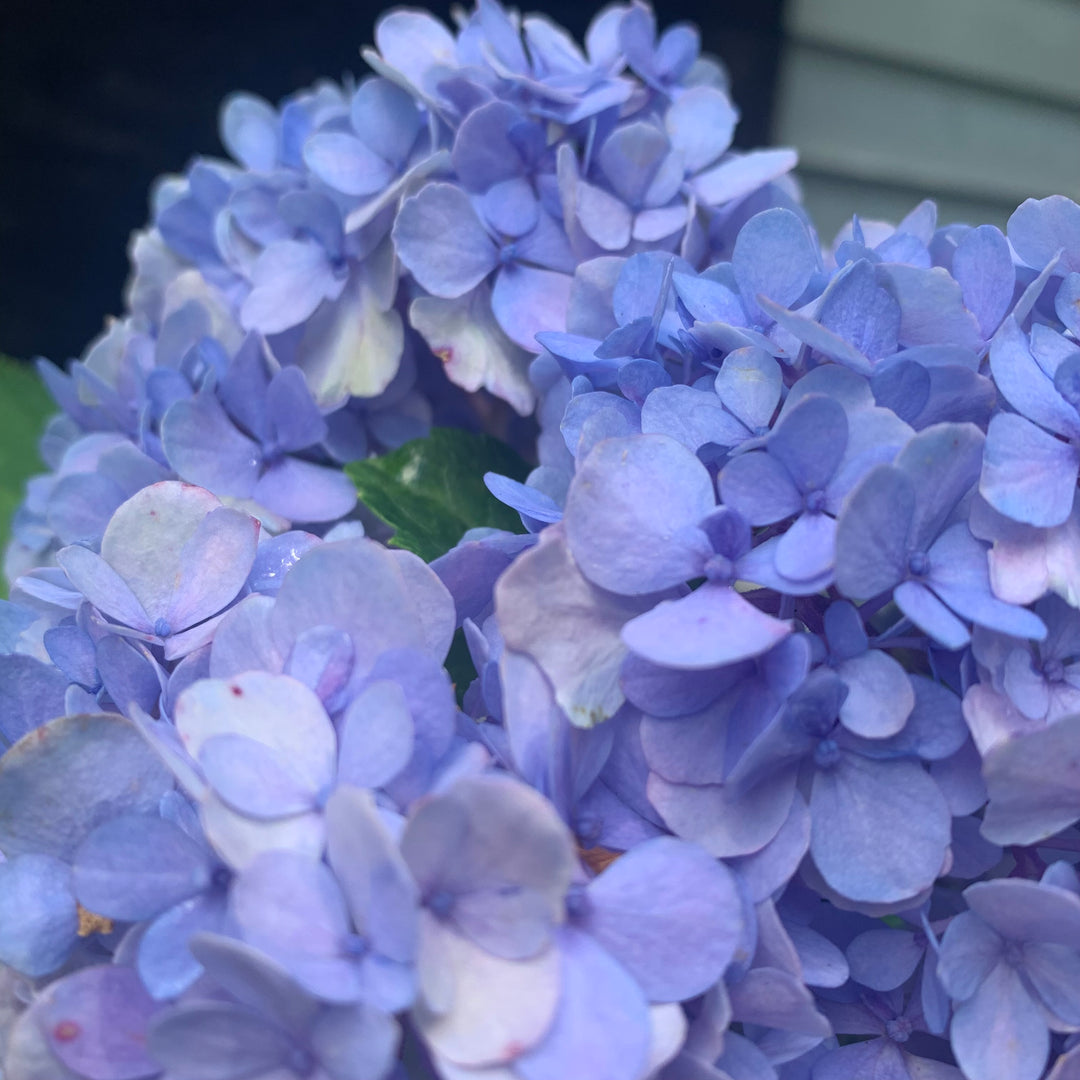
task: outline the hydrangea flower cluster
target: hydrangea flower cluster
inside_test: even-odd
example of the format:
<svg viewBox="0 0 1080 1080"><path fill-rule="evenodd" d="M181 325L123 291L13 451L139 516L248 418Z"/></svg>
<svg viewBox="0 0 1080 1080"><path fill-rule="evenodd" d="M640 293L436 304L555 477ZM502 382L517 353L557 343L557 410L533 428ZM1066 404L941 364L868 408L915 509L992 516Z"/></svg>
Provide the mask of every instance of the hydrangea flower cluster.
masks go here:
<svg viewBox="0 0 1080 1080"><path fill-rule="evenodd" d="M562 30L539 15L520 20L493 0L485 0L452 31L426 13L404 10L385 15L375 30L377 49L364 52L373 73L357 85L321 83L274 106L252 95L234 94L222 108L219 134L233 161L196 158L183 176L165 178L154 192L151 223L132 240L127 312L64 371L42 361L41 372L62 410L43 444L53 474L35 481L14 525L18 543L8 553L9 576L48 562L64 544L99 543L110 513L143 486L172 477L193 483L254 514L274 533L302 524L321 532L353 511L357 498L340 465L422 436L431 423L483 425L492 409L478 409L452 390L488 390L524 417L535 405L527 364L540 350L534 334L563 324L575 266L600 254L676 249L704 268L747 195L788 202L792 194L777 185L796 161L792 150L739 154L729 150L737 117L718 64L700 56L697 32L678 25L657 38L652 12L640 2L606 8L591 25L584 53Z"/></svg>
<svg viewBox="0 0 1080 1080"><path fill-rule="evenodd" d="M17 577L0 611L0 1066L4 1080L1068 1080L1080 1072L1080 207L1060 196L1024 202L1007 227L941 225L927 202L896 226L856 220L825 250L783 177L790 153L729 154L732 115L717 74L684 26L660 36L643 5L606 9L580 52L556 26L482 2L455 36L422 12L393 12L378 27L373 78L349 98L327 86L273 109L240 97L225 110L225 137L246 171L202 163L160 195L154 229L138 242L133 315L67 375L47 375L66 412L45 434L58 471L33 488L20 527L54 557ZM537 465L525 483L489 473L488 488L521 515L523 533L476 528L433 563L365 536L335 447L417 416L394 342L415 332L443 357L453 379L538 403ZM327 353L339 315L366 343ZM400 380L401 395L348 380L378 370Z"/></svg>

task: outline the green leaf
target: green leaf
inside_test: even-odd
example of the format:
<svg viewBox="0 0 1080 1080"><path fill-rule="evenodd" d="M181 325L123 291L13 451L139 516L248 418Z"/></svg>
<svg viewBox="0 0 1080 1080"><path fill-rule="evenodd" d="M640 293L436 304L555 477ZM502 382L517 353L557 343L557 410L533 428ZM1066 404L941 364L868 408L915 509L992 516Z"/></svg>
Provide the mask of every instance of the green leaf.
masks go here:
<svg viewBox="0 0 1080 1080"><path fill-rule="evenodd" d="M447 428L434 428L428 437L413 441L382 457L366 459L346 465L346 472L354 480L361 500L396 532L390 544L411 551L430 563L454 546L467 529L484 526L522 532L519 515L493 497L483 483L484 472L493 471L524 481L529 466L517 453L493 437Z"/></svg>
<svg viewBox="0 0 1080 1080"><path fill-rule="evenodd" d="M38 443L46 418L56 411L56 407L33 367L0 355L0 552L7 546L11 516L23 498L27 479L44 468L38 453ZM6 588L0 579L0 591L6 596Z"/></svg>

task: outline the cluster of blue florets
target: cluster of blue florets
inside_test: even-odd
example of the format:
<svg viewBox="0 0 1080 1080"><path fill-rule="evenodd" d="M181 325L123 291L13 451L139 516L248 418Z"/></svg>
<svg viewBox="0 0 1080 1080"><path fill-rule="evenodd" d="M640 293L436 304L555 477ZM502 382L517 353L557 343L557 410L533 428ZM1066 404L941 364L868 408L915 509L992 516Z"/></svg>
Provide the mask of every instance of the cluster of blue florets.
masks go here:
<svg viewBox="0 0 1080 1080"><path fill-rule="evenodd" d="M1024 202L1007 226L940 225L926 202L896 226L856 219L824 248L788 179L792 152L732 153L735 110L691 28L657 29L642 3L605 9L580 50L556 25L482 1L452 32L420 11L392 12L378 24L372 76L355 88L323 85L275 108L243 95L226 103L221 132L238 165L201 161L157 190L152 228L135 240L129 314L65 372L42 365L61 410L42 441L52 473L32 481L8 557L13 592L0 606L0 1068L4 1080L1070 1080L1080 1069L1080 210L1063 196ZM442 371L464 391L486 390L539 421L534 469L525 482L489 473L489 490L521 515L523 533L475 529L433 563L368 537L344 463L424 434L451 392ZM467 646L477 676L455 688L446 667L456 637Z"/></svg>

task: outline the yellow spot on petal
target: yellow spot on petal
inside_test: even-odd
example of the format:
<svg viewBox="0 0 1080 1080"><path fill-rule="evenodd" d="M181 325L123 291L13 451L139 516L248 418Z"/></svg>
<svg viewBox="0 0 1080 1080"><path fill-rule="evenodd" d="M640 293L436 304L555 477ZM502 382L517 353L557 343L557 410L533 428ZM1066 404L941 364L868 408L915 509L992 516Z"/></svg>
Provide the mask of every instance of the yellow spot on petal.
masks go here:
<svg viewBox="0 0 1080 1080"><path fill-rule="evenodd" d="M110 934L114 928L113 920L88 911L80 903L77 908L78 914L78 928L77 932L79 937L87 937L96 933Z"/></svg>

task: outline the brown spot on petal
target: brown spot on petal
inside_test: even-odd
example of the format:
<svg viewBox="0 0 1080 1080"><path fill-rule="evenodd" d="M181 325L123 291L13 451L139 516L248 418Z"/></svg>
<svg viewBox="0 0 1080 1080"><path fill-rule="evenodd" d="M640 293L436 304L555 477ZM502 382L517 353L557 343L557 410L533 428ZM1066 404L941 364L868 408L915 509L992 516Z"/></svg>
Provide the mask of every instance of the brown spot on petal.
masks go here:
<svg viewBox="0 0 1080 1080"><path fill-rule="evenodd" d="M585 848L579 846L577 850L578 855L588 868L596 874L600 874L615 861L621 857L622 853L600 846Z"/></svg>
<svg viewBox="0 0 1080 1080"><path fill-rule="evenodd" d="M62 1020L55 1025L52 1032L53 1037L56 1041L63 1042L70 1042L79 1037L82 1031L81 1027L75 1020Z"/></svg>
<svg viewBox="0 0 1080 1080"><path fill-rule="evenodd" d="M79 904L77 905L78 921L77 933L79 937L87 937L96 933L111 933L115 927L112 920L106 917L92 913Z"/></svg>
<svg viewBox="0 0 1080 1080"><path fill-rule="evenodd" d="M454 349L450 346L444 346L440 348L435 348L433 351L435 355L439 357L444 364L452 362L454 358Z"/></svg>
<svg viewBox="0 0 1080 1080"><path fill-rule="evenodd" d="M235 696L239 697L243 695L242 689L238 686L234 684L230 686L231 693Z"/></svg>

